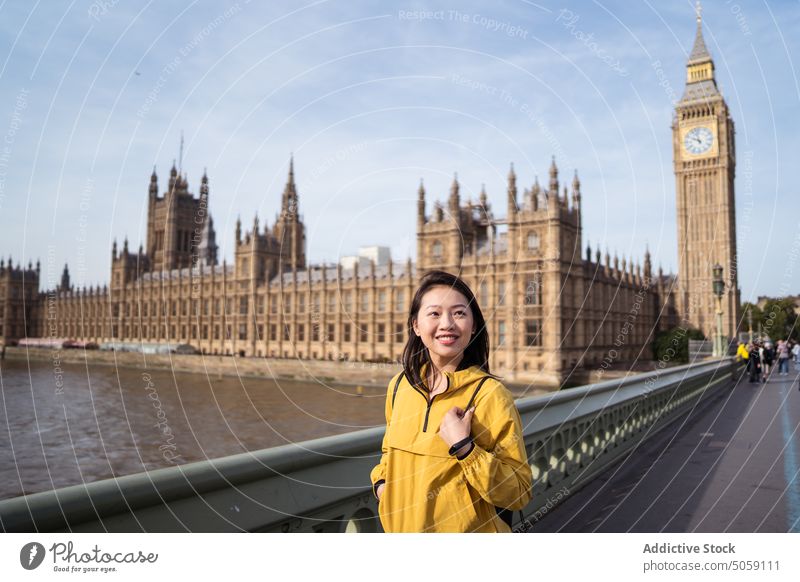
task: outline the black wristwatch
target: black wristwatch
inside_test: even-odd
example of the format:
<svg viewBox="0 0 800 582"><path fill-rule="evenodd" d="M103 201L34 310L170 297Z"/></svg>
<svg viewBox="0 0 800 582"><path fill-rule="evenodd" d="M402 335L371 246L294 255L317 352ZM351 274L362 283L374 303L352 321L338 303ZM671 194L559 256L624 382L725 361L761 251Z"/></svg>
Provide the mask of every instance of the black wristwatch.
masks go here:
<svg viewBox="0 0 800 582"><path fill-rule="evenodd" d="M451 456L455 455L461 448L470 443L472 443L472 438L473 437L469 436L451 446L448 452Z"/></svg>

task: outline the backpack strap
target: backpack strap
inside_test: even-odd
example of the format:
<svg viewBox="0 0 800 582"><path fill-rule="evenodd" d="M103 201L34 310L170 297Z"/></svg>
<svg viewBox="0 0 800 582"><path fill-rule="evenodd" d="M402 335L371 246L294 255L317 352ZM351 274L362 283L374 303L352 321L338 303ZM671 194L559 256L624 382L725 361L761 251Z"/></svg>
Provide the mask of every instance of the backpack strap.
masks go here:
<svg viewBox="0 0 800 582"><path fill-rule="evenodd" d="M512 528L513 518L513 510L508 509L497 506L495 506L496 513L506 524L510 528Z"/></svg>
<svg viewBox="0 0 800 582"><path fill-rule="evenodd" d="M474 401L476 396L485 382L491 377L489 376L484 376L480 381L477 386L464 410L468 410L472 405Z"/></svg>
<svg viewBox="0 0 800 582"><path fill-rule="evenodd" d="M394 409L394 405L397 393L402 379L405 375L402 371L400 375L399 375L394 387L392 398L392 410Z"/></svg>

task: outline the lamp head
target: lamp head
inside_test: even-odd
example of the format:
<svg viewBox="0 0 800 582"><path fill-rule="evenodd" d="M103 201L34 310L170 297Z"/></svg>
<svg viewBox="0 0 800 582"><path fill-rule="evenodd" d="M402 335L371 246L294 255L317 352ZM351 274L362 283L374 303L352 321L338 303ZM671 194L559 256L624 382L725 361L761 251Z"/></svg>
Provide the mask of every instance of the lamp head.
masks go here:
<svg viewBox="0 0 800 582"><path fill-rule="evenodd" d="M721 297L724 293L725 284L723 278L723 267L718 263L714 265L712 272L713 272L713 292L717 297Z"/></svg>

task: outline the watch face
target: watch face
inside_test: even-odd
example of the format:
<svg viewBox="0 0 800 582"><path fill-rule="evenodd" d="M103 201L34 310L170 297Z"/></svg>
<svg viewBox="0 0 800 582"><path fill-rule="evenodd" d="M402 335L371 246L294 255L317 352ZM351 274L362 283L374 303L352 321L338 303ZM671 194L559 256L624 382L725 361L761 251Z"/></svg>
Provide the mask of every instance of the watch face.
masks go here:
<svg viewBox="0 0 800 582"><path fill-rule="evenodd" d="M686 133L684 140L684 145L687 152L697 155L707 152L711 147L713 143L713 135L710 129L706 127L695 127Z"/></svg>

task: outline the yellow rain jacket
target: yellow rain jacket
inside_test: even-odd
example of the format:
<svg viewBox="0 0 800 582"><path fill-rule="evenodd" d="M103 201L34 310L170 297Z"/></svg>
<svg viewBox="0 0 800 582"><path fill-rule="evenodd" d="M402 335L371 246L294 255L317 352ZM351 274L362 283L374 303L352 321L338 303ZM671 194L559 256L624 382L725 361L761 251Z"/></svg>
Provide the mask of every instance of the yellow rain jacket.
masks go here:
<svg viewBox="0 0 800 582"><path fill-rule="evenodd" d="M749 354L746 347L744 343L739 343L737 350L736 356L741 359L746 360L750 359L749 358Z"/></svg>
<svg viewBox="0 0 800 582"><path fill-rule="evenodd" d="M521 429L521 421L512 396L502 383L474 366L457 372L446 372L449 387L429 401L427 393L412 386L404 375L395 389L400 373L389 382L385 411L387 427L383 440L381 461L370 473L374 492L382 481L386 483L377 509L385 532L509 532L510 528L497 514L496 508L516 510L524 508L531 499L532 477L525 450ZM476 445L462 461L448 454L449 447L437 433L444 414L455 406L465 409L475 405L471 434Z"/></svg>

